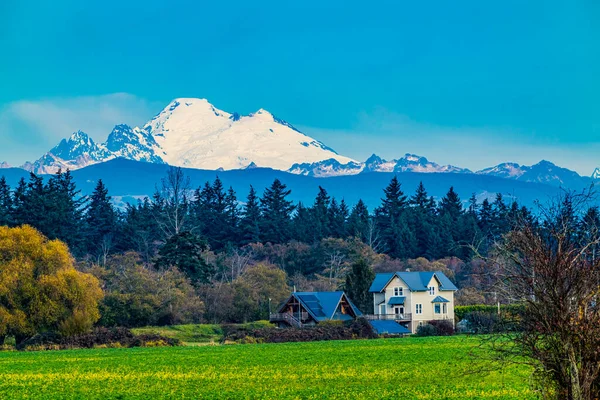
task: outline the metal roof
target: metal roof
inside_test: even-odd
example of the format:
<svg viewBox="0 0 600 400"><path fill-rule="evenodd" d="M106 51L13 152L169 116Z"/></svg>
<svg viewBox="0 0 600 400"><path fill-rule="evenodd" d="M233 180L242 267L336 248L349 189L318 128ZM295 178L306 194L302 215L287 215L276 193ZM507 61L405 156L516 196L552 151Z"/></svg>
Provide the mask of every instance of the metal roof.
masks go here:
<svg viewBox="0 0 600 400"><path fill-rule="evenodd" d="M413 333L410 330L394 321L384 320L372 320L368 321L375 330L377 334L409 334Z"/></svg>
<svg viewBox="0 0 600 400"><path fill-rule="evenodd" d="M388 305L404 305L406 297L402 296L394 296L396 297L391 297L389 300Z"/></svg>
<svg viewBox="0 0 600 400"><path fill-rule="evenodd" d="M437 296L430 302L433 303L449 303L450 301L441 296Z"/></svg>
<svg viewBox="0 0 600 400"><path fill-rule="evenodd" d="M440 284L440 291L453 291L458 290L457 288L443 272L439 271L432 272L430 271L420 271L418 272L406 272L384 273L377 274L369 290L371 292L380 292L384 290L391 280L395 277L397 277L403 281L408 286L411 291L427 291L427 286L433 277L437 278Z"/></svg>
<svg viewBox="0 0 600 400"><path fill-rule="evenodd" d="M298 292L292 293L292 297L297 298L310 315L317 321L321 321L335 319L347 319L341 314L336 314L336 311L343 297L345 297L351 307L357 316L362 315L361 311L357 308L345 294L343 291L338 291L334 292Z"/></svg>

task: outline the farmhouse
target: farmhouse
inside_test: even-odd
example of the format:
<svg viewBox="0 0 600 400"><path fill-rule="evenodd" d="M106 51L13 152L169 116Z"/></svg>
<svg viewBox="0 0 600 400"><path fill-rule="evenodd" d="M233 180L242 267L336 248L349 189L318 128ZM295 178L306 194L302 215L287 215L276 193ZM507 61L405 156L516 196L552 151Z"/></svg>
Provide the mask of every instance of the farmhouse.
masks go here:
<svg viewBox="0 0 600 400"><path fill-rule="evenodd" d="M346 321L353 320L362 315L360 311L350 300L343 291L337 291L335 292L294 292L283 304L276 313L270 315L270 321L275 323L280 327L298 327L315 325L324 321Z"/></svg>
<svg viewBox="0 0 600 400"><path fill-rule="evenodd" d="M394 273L381 273L377 274L369 290L373 294L374 306L374 315L368 315L367 318L376 321L392 321L406 328L414 334L419 326L429 321L442 319L449 320L454 324L454 292L458 289L443 272L396 272Z"/></svg>

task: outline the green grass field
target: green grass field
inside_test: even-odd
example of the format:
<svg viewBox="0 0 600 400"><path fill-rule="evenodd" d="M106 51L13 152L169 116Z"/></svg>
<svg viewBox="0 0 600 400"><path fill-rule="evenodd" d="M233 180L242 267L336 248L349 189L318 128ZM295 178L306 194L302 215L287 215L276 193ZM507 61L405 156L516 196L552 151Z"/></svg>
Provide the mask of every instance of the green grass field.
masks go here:
<svg viewBox="0 0 600 400"><path fill-rule="evenodd" d="M326 342L162 348L107 349L35 352L0 352L0 399L71 399L139 399L162 398L247 399L275 398L280 399L467 399L527 399L535 397L528 387L529 371L523 367L510 366L502 372L475 373L468 352L479 344L477 339L460 336L448 338L411 338Z"/></svg>

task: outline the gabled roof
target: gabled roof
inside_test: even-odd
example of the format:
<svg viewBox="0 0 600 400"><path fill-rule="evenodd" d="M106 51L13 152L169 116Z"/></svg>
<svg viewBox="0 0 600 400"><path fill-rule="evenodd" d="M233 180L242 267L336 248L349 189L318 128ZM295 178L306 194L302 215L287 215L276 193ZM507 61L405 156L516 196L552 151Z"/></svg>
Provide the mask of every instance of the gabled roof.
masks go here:
<svg viewBox="0 0 600 400"><path fill-rule="evenodd" d="M430 302L433 303L449 303L450 301L441 296L437 296Z"/></svg>
<svg viewBox="0 0 600 400"><path fill-rule="evenodd" d="M408 286L411 291L427 291L427 286L434 276L439 282L441 291L454 291L458 290L457 288L443 272L439 271L432 272L430 271L420 271L418 272L406 272L384 273L377 274L369 290L371 292L379 292L383 291L394 277L397 277L403 281Z"/></svg>
<svg viewBox="0 0 600 400"><path fill-rule="evenodd" d="M296 297L311 316L317 321L321 321L334 319L335 313L342 299L345 298L357 316L363 315L360 311L345 294L343 291L338 291L334 292L294 292L290 298ZM286 305L289 301L289 298L286 302Z"/></svg>
<svg viewBox="0 0 600 400"><path fill-rule="evenodd" d="M412 332L405 327L399 324L394 321L386 320L373 320L369 322L374 329L378 334L411 334Z"/></svg>

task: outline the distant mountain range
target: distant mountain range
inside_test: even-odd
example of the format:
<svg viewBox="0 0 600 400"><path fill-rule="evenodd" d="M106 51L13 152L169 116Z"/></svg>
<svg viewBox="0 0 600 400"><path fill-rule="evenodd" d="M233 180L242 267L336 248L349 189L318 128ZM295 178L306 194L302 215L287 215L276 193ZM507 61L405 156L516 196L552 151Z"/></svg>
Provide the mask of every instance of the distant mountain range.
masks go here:
<svg viewBox="0 0 600 400"><path fill-rule="evenodd" d="M402 190L409 195L413 194L420 181L424 184L429 194L439 201L452 185L465 203L471 195L475 194L480 202L487 198L493 200L497 193L502 193L507 201L517 200L522 204L533 207L536 200L544 200L559 193L561 189L554 185L503 178L490 175L462 173L376 172L342 176L334 176L326 179L289 173L285 171L256 167L243 169L220 171L184 168L185 174L190 177L192 187L196 188L218 176L226 187L231 186L236 190L239 202L244 202L251 184L261 194L277 177L292 191L289 199L311 205L321 186L339 200L343 199L349 204L354 204L361 198L371 210L380 205L384 187L388 185L392 176L397 175L402 184ZM75 182L83 194L90 194L99 178L103 180L116 204L136 203L138 199L151 196L155 192L157 184L165 175L169 165L164 164L135 161L119 158L93 165L73 171ZM28 172L20 168L8 168L0 171L0 176L5 176L11 186L15 187L19 179L28 177Z"/></svg>
<svg viewBox="0 0 600 400"><path fill-rule="evenodd" d="M524 166L514 163L504 163L475 172L454 165L440 165L421 156L408 153L397 159L385 160L374 154L362 162L340 155L323 143L302 133L289 123L280 119L263 109L248 115L227 112L217 109L205 99L180 98L173 101L141 128L122 125L116 125L104 143L97 143L84 132L78 131L62 141L39 159L31 163L25 163L20 168L40 174L50 174L62 169L74 170L120 158L155 164L165 164L213 171L267 168L317 178L347 176L374 172L381 173L434 173L490 176L525 182L532 182L569 188L581 188L600 178L600 168L590 177L583 177L575 172L558 166L548 161L543 161L531 166ZM5 169L9 167L6 163L1 163L0 168Z"/></svg>

